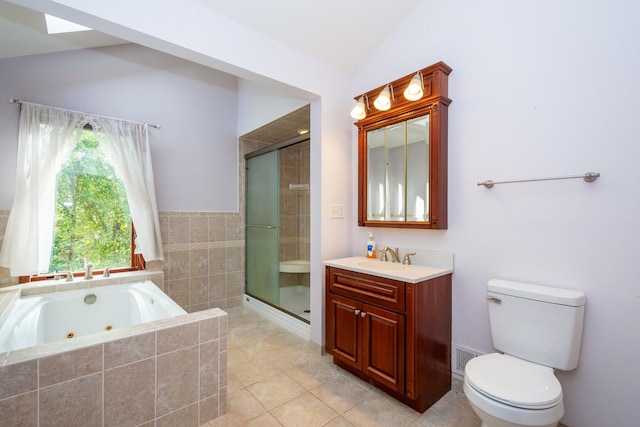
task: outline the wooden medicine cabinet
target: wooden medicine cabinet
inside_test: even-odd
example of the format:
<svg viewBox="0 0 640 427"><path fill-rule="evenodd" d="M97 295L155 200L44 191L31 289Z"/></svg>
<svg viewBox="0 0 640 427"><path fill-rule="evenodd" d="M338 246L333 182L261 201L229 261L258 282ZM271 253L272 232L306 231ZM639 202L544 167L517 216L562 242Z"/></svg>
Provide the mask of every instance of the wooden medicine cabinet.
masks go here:
<svg viewBox="0 0 640 427"><path fill-rule="evenodd" d="M357 97L367 103L366 116L354 123L358 128L358 225L373 227L447 229L447 151L448 107L452 100L448 98L448 76L452 69L442 61ZM413 79L421 77L423 84L423 95L420 99L412 101L406 99L403 93ZM384 112L374 108L374 101L387 86L391 95L391 107Z"/></svg>

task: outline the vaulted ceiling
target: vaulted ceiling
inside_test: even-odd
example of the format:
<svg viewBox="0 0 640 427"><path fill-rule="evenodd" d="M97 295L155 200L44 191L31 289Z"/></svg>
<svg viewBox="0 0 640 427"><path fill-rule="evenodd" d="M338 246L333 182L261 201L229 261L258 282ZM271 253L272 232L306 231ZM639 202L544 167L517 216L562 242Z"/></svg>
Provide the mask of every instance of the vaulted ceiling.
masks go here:
<svg viewBox="0 0 640 427"><path fill-rule="evenodd" d="M284 44L308 54L347 72L354 71L384 39L423 0L397 0L391 1L369 0L324 0L315 2L295 0L235 0L231 1L209 0L191 0L197 3ZM0 0L0 58L4 58L125 43L126 41L93 31L55 35L47 35L44 16L40 13ZM177 12L181 2L176 1Z"/></svg>

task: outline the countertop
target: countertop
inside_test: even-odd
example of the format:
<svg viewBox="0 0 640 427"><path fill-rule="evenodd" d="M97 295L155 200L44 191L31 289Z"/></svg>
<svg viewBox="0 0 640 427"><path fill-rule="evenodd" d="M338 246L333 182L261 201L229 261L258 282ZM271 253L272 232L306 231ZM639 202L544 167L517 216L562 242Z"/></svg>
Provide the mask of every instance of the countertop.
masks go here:
<svg viewBox="0 0 640 427"><path fill-rule="evenodd" d="M351 257L324 261L325 266L336 267L356 272L363 273L410 283L416 283L453 273L453 268L445 268L417 265L405 265L398 263L384 262L359 256L361 257Z"/></svg>

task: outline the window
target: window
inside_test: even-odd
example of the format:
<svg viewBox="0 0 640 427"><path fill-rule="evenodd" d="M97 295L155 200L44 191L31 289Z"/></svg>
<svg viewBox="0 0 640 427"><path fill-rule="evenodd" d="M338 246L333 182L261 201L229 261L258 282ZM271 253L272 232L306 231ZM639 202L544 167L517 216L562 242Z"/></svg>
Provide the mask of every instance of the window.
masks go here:
<svg viewBox="0 0 640 427"><path fill-rule="evenodd" d="M109 267L131 267L131 220L127 198L123 183L116 175L114 169L106 160L92 131L85 130L68 159L63 165L56 178L56 190L54 234L49 272L83 270L86 262L91 263L94 269L101 269Z"/></svg>
<svg viewBox="0 0 640 427"><path fill-rule="evenodd" d="M39 279L48 277L40 274L83 267L85 257L97 271L104 267L123 266L127 269L145 269L145 260L163 260L162 242L156 202L147 124L94 115L21 101L15 198L9 217L0 255L0 265L10 269L11 276L20 276L20 282L29 282L33 274ZM115 179L117 175L123 183Z"/></svg>

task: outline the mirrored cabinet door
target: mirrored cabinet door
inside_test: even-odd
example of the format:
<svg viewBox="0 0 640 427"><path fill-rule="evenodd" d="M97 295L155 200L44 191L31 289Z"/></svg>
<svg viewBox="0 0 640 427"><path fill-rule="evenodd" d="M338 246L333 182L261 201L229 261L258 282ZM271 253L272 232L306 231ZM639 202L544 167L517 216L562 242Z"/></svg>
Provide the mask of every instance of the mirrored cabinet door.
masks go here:
<svg viewBox="0 0 640 427"><path fill-rule="evenodd" d="M417 100L408 100L396 95L389 110L379 112L374 108L369 108L366 115L355 123L358 129L358 225L381 227L447 229L447 181L448 107L451 101L448 97L448 76L452 69L445 64L440 62L419 71L423 77L424 96ZM400 94L416 74L411 74L386 85L363 94L362 98L373 99L387 86L391 86L396 94Z"/></svg>
<svg viewBox="0 0 640 427"><path fill-rule="evenodd" d="M410 221L425 222L429 221L429 204L428 206L429 185L429 114L421 117L407 121L406 156L406 208L407 214L405 220Z"/></svg>
<svg viewBox="0 0 640 427"><path fill-rule="evenodd" d="M367 174L367 219L372 220L404 222L409 221L428 221L428 186L429 156L428 146L429 134L429 115L420 117L367 132Z"/></svg>

